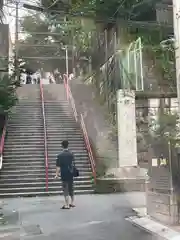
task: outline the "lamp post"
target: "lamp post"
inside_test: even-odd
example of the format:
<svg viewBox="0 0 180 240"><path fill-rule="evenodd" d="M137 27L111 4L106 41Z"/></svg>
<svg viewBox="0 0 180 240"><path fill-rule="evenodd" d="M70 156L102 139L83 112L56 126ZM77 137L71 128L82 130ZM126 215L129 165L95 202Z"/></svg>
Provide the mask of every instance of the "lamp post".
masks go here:
<svg viewBox="0 0 180 240"><path fill-rule="evenodd" d="M68 48L69 47L65 46L65 52L66 66L66 73L68 79L69 77L69 68L68 55Z"/></svg>

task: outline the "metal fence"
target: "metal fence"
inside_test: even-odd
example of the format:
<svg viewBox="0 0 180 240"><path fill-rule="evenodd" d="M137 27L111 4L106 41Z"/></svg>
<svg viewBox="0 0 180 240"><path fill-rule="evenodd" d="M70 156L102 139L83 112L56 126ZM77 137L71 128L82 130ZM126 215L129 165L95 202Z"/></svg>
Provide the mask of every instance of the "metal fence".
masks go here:
<svg viewBox="0 0 180 240"><path fill-rule="evenodd" d="M139 158L139 162L144 160L148 163L152 158L157 158L163 155L167 158L169 154L169 151L167 146L170 140L171 145L177 137L178 120L177 109L178 111L177 99L151 99L147 100L136 100L136 113L137 135L138 150Z"/></svg>
<svg viewBox="0 0 180 240"><path fill-rule="evenodd" d="M143 79L142 60L142 49L141 38L139 38L135 41L130 44L126 49L120 49L118 42L116 30L114 28L110 33L105 30L104 32L92 32L92 43L91 47L92 51L91 57L92 63L92 70L93 74L91 76L88 80L94 85L98 96L101 102L106 104L111 117L112 124L116 123L116 93L118 89L135 89L141 91L144 89Z"/></svg>

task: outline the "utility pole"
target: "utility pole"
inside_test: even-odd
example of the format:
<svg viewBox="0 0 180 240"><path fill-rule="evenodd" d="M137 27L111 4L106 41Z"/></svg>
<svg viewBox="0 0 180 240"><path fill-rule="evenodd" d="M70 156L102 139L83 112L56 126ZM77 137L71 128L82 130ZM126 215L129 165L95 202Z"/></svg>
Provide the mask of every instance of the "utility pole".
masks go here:
<svg viewBox="0 0 180 240"><path fill-rule="evenodd" d="M74 39L75 41L74 32L72 29L72 72L75 77L75 46L74 41L75 43Z"/></svg>
<svg viewBox="0 0 180 240"><path fill-rule="evenodd" d="M174 26L174 30L175 44L175 48L176 66L176 73L177 91L178 105L179 113L180 115L180 0L173 0L173 10Z"/></svg>
<svg viewBox="0 0 180 240"><path fill-rule="evenodd" d="M18 26L19 17L19 13L18 6L19 8L18 0L16 2L16 7L15 22L15 71L17 80L19 80L19 73L18 58L18 38L19 40L18 31L19 31Z"/></svg>
<svg viewBox="0 0 180 240"><path fill-rule="evenodd" d="M66 58L65 56L66 62L66 71L67 79L69 79L69 70L68 57L68 46L65 46L65 52Z"/></svg>
<svg viewBox="0 0 180 240"><path fill-rule="evenodd" d="M66 69L67 81L69 81L69 65L68 52L68 47L66 44L65 49L65 53L66 65ZM68 23L67 24L67 19L65 16L64 20L65 26L66 27Z"/></svg>

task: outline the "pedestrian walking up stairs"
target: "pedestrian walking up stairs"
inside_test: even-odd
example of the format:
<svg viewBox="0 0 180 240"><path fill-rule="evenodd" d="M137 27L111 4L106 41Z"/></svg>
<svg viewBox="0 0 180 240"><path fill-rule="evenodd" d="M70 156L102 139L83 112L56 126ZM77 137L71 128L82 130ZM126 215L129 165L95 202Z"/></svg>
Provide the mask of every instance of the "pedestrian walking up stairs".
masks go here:
<svg viewBox="0 0 180 240"><path fill-rule="evenodd" d="M7 128L7 134L4 147L3 160L3 167L0 172L0 197L32 196L40 195L44 195L46 187L45 184L45 174L44 151L44 135L42 115L41 98L40 92L39 85L25 85L18 89L18 93L19 101L15 108L13 109L8 121Z"/></svg>
<svg viewBox="0 0 180 240"><path fill-rule="evenodd" d="M87 150L86 150L82 132L80 126L76 122L74 118L72 110L68 103L66 99L65 90L63 86L64 85L53 84L49 85L43 85L44 100L45 108L45 115L47 134L48 158L49 167L48 165L49 178L49 193L54 194L58 194L62 191L59 180L54 180L56 159L57 154L61 151L61 144L62 140L68 140L70 145L69 146L70 150L74 153L76 165L80 172L80 176L75 180L75 194L92 193L93 191L91 178L92 176Z"/></svg>

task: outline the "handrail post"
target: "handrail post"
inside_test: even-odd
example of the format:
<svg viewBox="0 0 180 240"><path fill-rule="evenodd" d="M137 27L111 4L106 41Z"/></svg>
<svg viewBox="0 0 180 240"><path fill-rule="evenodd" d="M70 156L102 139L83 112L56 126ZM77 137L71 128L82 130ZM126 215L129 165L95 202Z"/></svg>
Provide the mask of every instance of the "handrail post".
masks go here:
<svg viewBox="0 0 180 240"><path fill-rule="evenodd" d="M42 80L40 80L40 88L41 98L42 110L43 120L44 136L44 150L45 160L45 164L46 180L46 191L48 191L48 166L49 168L48 163L48 158L47 143L47 137L46 124L45 113L44 102L44 98L43 89Z"/></svg>

